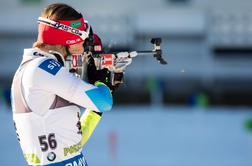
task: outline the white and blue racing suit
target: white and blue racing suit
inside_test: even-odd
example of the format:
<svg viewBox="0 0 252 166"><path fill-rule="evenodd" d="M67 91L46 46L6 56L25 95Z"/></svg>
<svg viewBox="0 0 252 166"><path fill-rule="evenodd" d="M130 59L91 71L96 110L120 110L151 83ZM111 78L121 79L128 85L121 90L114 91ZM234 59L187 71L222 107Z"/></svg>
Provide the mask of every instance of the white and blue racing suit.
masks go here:
<svg viewBox="0 0 252 166"><path fill-rule="evenodd" d="M23 60L14 77L12 85L12 99L13 117L19 141L25 158L29 165L50 166L87 166L86 161L82 154L82 148L91 134L96 125L100 121L100 116L94 112L100 112L109 111L112 107L113 100L109 88L105 85L100 83L95 86L85 82L71 73L61 64L57 60L53 55L36 48L24 49ZM80 109L85 107L86 111L81 116Z"/></svg>

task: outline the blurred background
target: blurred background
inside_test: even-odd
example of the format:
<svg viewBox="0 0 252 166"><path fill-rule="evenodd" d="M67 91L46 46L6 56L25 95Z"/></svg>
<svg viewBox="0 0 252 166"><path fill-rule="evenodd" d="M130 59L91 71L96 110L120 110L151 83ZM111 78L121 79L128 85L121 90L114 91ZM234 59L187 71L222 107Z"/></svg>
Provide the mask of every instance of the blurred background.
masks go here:
<svg viewBox="0 0 252 166"><path fill-rule="evenodd" d="M252 1L246 0L138 0L131 1L119 0L108 0L104 1L94 0L51 1L47 0L0 0L0 63L0 162L4 165L12 166L17 165L22 166L26 165L15 134L10 105L10 89L12 78L22 58L23 49L31 47L37 36L37 19L42 9L49 4L55 2L67 3L83 13L85 18L101 38L106 51L117 51L152 50L153 46L150 42L151 37L162 37L162 45L163 55L169 64L165 66L161 65L151 56L136 57L125 73L125 83L116 93L114 98L115 110L106 114L84 149L89 165L118 166L130 165L185 166L252 166L252 37L252 14L251 9Z"/></svg>

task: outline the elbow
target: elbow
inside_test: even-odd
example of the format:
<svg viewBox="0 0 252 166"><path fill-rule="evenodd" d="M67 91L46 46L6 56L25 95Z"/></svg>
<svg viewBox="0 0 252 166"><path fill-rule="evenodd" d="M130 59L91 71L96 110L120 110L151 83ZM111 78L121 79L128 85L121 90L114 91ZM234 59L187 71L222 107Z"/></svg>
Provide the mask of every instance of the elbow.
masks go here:
<svg viewBox="0 0 252 166"><path fill-rule="evenodd" d="M113 100L112 96L110 92L110 90L105 84L101 83L100 82L97 86L97 88L92 89L88 91L86 91L86 93L89 97L97 109L97 111L102 112L106 112L111 110L113 105Z"/></svg>
<svg viewBox="0 0 252 166"><path fill-rule="evenodd" d="M112 96L108 90L104 91L103 90L99 88L95 88L95 89L90 90L86 92L86 93L92 102L93 104L92 109L99 112L106 112L111 110L113 105L113 100Z"/></svg>
<svg viewBox="0 0 252 166"><path fill-rule="evenodd" d="M112 97L105 97L99 101L98 100L96 104L95 104L97 108L99 111L100 112L106 112L111 110L113 105L113 102Z"/></svg>
<svg viewBox="0 0 252 166"><path fill-rule="evenodd" d="M101 101L96 101L98 102L94 105L96 105L100 113L101 112L106 112L111 110L113 105L113 99L109 88L104 84L100 82L97 82L96 84L99 92L100 100Z"/></svg>

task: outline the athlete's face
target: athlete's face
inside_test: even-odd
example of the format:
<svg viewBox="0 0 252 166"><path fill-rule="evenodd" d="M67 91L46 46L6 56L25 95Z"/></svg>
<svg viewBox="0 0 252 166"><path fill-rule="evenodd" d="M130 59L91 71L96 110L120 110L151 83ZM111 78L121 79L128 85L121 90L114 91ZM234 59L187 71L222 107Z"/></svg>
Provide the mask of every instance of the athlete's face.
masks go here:
<svg viewBox="0 0 252 166"><path fill-rule="evenodd" d="M81 43L74 44L69 46L69 50L70 54L82 54L84 51L83 43L85 42L79 42Z"/></svg>

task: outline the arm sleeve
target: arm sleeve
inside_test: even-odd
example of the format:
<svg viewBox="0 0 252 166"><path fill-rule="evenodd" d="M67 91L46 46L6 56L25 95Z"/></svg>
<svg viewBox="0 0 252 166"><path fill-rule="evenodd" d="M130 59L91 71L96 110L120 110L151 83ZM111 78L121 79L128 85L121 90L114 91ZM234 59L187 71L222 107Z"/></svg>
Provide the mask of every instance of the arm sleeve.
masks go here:
<svg viewBox="0 0 252 166"><path fill-rule="evenodd" d="M73 103L88 109L93 110L98 112L102 112L109 111L112 107L113 102L111 93L109 89L106 85L102 84L97 84L97 86L88 83L83 81L71 73L64 67L56 61L52 59L44 59L38 66L34 74L36 78L37 83L40 88L46 91L48 91L61 97Z"/></svg>
<svg viewBox="0 0 252 166"><path fill-rule="evenodd" d="M99 115L99 114L95 112L90 110L86 110L82 115L80 120L81 124L82 138L81 142L81 146L84 146L92 134L97 125L100 121L101 119L101 115Z"/></svg>

